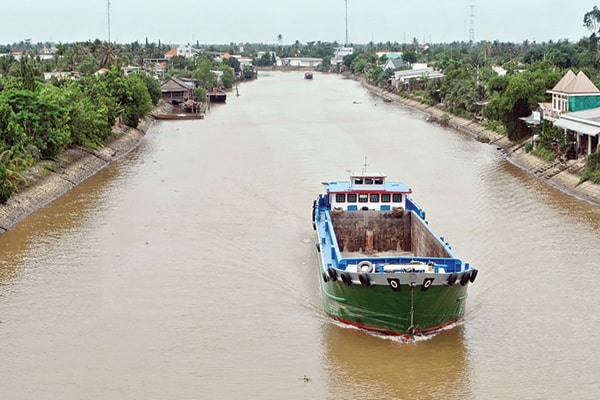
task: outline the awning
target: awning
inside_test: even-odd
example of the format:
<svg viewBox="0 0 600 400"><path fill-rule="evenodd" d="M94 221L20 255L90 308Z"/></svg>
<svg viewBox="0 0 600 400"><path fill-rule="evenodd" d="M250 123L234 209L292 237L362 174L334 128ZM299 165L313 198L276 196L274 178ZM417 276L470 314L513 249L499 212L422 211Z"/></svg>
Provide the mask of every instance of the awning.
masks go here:
<svg viewBox="0 0 600 400"><path fill-rule="evenodd" d="M567 129L575 132L592 136L597 136L600 132L600 126L592 125L574 121L562 118L560 118L554 122L554 126L560 128Z"/></svg>

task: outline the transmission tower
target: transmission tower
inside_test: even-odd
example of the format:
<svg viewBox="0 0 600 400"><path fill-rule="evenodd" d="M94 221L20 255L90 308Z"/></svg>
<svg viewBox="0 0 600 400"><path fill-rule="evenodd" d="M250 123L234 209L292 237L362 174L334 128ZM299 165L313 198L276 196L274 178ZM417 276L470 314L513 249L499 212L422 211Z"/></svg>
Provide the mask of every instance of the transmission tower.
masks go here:
<svg viewBox="0 0 600 400"><path fill-rule="evenodd" d="M470 10L470 23L469 36L469 40L470 44L473 44L474 42L474 18L475 16L474 11L475 5L471 4L470 6L469 4Z"/></svg>

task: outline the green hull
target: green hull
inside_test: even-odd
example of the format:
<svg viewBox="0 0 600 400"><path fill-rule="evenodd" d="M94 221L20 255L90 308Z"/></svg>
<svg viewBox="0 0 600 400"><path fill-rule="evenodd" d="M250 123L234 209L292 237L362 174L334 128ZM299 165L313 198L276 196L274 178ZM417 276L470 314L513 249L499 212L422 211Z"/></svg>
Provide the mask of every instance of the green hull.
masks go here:
<svg viewBox="0 0 600 400"><path fill-rule="evenodd" d="M400 291L393 291L389 285L373 285L366 287L354 284L348 286L338 280L336 281L321 282L326 312L332 317L343 322L365 329L377 331L388 334L400 335L424 334L436 331L448 325L461 319L464 314L468 287L458 284L451 286L431 286L424 292L421 284L412 288L408 285L401 285Z"/></svg>

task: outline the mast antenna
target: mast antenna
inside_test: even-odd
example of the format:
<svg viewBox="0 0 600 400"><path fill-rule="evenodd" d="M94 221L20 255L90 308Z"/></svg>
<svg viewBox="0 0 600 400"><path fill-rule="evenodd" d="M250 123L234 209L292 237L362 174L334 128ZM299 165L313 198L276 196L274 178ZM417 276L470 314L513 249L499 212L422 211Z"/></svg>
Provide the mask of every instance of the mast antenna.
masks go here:
<svg viewBox="0 0 600 400"><path fill-rule="evenodd" d="M348 45L348 14L347 10L348 6L348 0L345 0L345 47L349 46Z"/></svg>
<svg viewBox="0 0 600 400"><path fill-rule="evenodd" d="M110 24L110 0L107 0L107 12L108 20L107 18L108 24L108 43L112 42L111 41Z"/></svg>
<svg viewBox="0 0 600 400"><path fill-rule="evenodd" d="M469 14L470 20L469 39L470 44L472 45L474 42L474 16L475 18L474 10L475 6L476 5L472 4L470 6L469 4L470 10L470 16Z"/></svg>

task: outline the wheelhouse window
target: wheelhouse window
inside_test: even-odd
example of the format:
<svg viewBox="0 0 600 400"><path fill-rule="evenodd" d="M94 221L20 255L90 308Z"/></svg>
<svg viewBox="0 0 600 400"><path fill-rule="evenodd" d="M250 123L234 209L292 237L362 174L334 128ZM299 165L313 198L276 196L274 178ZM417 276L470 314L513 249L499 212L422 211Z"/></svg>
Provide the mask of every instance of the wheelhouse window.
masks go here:
<svg viewBox="0 0 600 400"><path fill-rule="evenodd" d="M397 203L402 202L402 194L393 194L393 202Z"/></svg>
<svg viewBox="0 0 600 400"><path fill-rule="evenodd" d="M358 198L359 200L359 202L363 203L367 203L368 201L368 196L365 192L364 194L359 194Z"/></svg>
<svg viewBox="0 0 600 400"><path fill-rule="evenodd" d="M370 197L370 202L373 203L378 203L379 201L379 194L371 194Z"/></svg>
<svg viewBox="0 0 600 400"><path fill-rule="evenodd" d="M357 195L355 194L348 194L347 199L349 203L355 203L357 200Z"/></svg>
<svg viewBox="0 0 600 400"><path fill-rule="evenodd" d="M344 203L346 199L346 195L344 194L336 194L336 202L339 203Z"/></svg>
<svg viewBox="0 0 600 400"><path fill-rule="evenodd" d="M369 184L369 185L373 184L373 179L369 178L365 178L365 184Z"/></svg>
<svg viewBox="0 0 600 400"><path fill-rule="evenodd" d="M381 197L381 202L388 203L391 201L391 195L389 194L382 194Z"/></svg>
<svg viewBox="0 0 600 400"><path fill-rule="evenodd" d="M376 178L374 181L374 182L376 185L380 185L383 184L383 179L379 178Z"/></svg>
<svg viewBox="0 0 600 400"><path fill-rule="evenodd" d="M363 179L361 178L355 178L354 183L357 184L363 184Z"/></svg>

